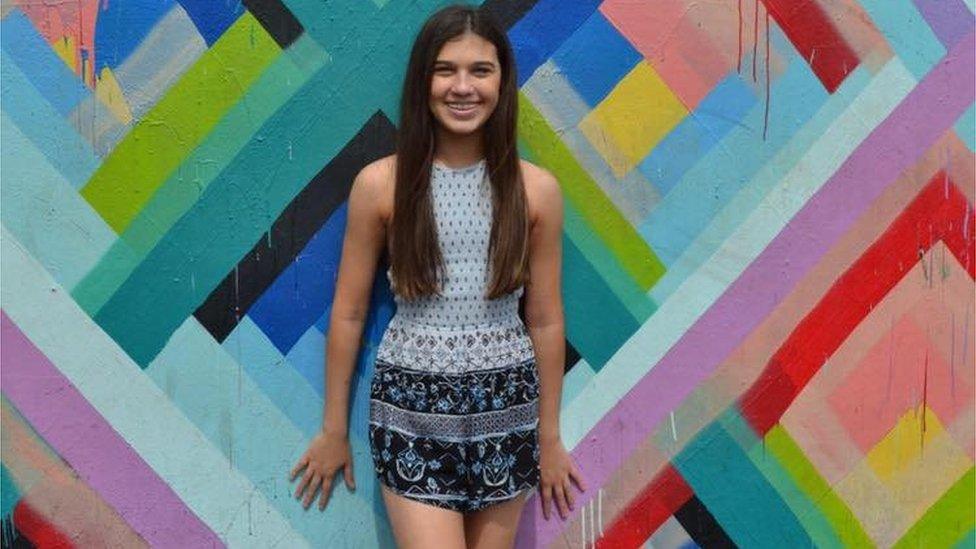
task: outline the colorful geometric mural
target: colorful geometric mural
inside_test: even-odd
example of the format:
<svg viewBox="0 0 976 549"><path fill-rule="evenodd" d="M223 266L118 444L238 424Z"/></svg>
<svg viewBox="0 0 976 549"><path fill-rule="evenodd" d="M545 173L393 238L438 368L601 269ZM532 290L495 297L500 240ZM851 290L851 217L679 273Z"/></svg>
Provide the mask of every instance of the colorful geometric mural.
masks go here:
<svg viewBox="0 0 976 549"><path fill-rule="evenodd" d="M571 518L543 520L535 495L520 524L518 547L852 546L971 547L976 543L976 318L975 7L972 0L573 0L490 0L481 5L503 22L518 58L520 154L556 174L564 195L563 282L567 354L561 433L590 486ZM2 546L394 547L392 534L371 467L366 431L369 380L376 346L395 308L385 277L377 276L351 397L350 426L357 490L337 482L326 511L302 509L287 473L321 423L324 349L352 179L362 166L393 151L399 94L409 46L423 19L447 2L430 0L99 1L45 2L10 0L0 5L2 337Z"/></svg>

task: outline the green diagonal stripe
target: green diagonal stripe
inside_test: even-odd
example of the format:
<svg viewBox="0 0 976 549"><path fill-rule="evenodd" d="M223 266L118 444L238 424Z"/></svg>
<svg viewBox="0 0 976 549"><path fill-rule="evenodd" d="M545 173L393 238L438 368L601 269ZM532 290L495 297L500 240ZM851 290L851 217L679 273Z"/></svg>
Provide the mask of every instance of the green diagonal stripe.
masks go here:
<svg viewBox="0 0 976 549"><path fill-rule="evenodd" d="M566 312L566 334L575 348L595 371L599 371L656 309L654 303L622 270L612 255L592 234L572 202L566 199L564 194L563 276L563 295L573 297L564 300ZM522 155L531 161L539 162L530 149L522 147ZM595 316L591 311L601 311Z"/></svg>
<svg viewBox="0 0 976 549"><path fill-rule="evenodd" d="M815 542L817 546L828 546L839 541L843 547L868 547L874 545L857 518L815 468L789 434L781 425L777 425L765 436L765 451L772 455L798 489L805 495L811 505L818 511L820 516L807 515L800 509L796 509L797 515ZM820 528L823 519L827 522L828 528Z"/></svg>
<svg viewBox="0 0 976 549"><path fill-rule="evenodd" d="M591 232L593 236L587 241L573 239L596 268L606 275L607 281L624 303L636 302L644 312L654 309L645 294L663 275L666 269L653 251L578 162L541 114L524 94L520 93L519 114L520 137L536 159L559 179L565 195L587 226L579 234ZM608 249L614 260L610 264L619 264L629 281L613 275L604 257L599 257L601 249ZM639 311L635 316L641 322L647 315ZM567 217L567 231L571 231L570 221Z"/></svg>
<svg viewBox="0 0 976 549"><path fill-rule="evenodd" d="M974 515L976 511L976 497L973 492L976 488L976 468L971 468L952 485L942 496L896 544L894 549L951 547L962 541L976 526Z"/></svg>
<svg viewBox="0 0 976 549"><path fill-rule="evenodd" d="M227 110L236 103L271 61L281 53L280 48L251 14L246 11L121 141L81 191L82 195L118 234L122 232L161 185L210 131Z"/></svg>

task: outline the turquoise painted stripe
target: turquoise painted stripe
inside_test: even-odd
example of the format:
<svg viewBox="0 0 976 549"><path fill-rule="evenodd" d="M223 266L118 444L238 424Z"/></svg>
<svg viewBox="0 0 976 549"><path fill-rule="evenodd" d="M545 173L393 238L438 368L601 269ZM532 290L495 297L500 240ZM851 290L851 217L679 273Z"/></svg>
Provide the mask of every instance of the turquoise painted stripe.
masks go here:
<svg viewBox="0 0 976 549"><path fill-rule="evenodd" d="M305 438L311 438L320 428L323 399L295 369L250 319L246 315L221 345L234 362L241 365L248 376L258 388ZM320 353L318 362L321 369L322 357Z"/></svg>
<svg viewBox="0 0 976 549"><path fill-rule="evenodd" d="M758 101L742 119L742 123L688 171L681 180L661 201L638 229L664 263L670 267L730 199L806 124L827 99L828 95L807 64L792 56L787 59L786 71L771 83L771 107L766 141L762 140L764 108L762 101ZM778 31L772 35L781 36Z"/></svg>
<svg viewBox="0 0 976 549"><path fill-rule="evenodd" d="M183 413L226 458L230 466L248 478L285 520L312 545L326 539L343 539L353 546L367 546L375 539L373 532L382 527L377 521L370 502L362 497L371 497L370 478L363 478L362 490L352 493L343 485L333 490L329 506L319 520L312 520L292 494L294 486L287 481L287 473L295 460L307 448L308 440L269 399L224 349L191 317L172 337L165 348L150 365L145 372ZM367 454L360 436L358 459L353 465L366 474ZM321 417L321 403L305 402L312 406L304 411L312 417Z"/></svg>
<svg viewBox="0 0 976 549"><path fill-rule="evenodd" d="M288 362L318 396L320 399L324 398L325 392L324 386L325 382L324 369L325 337L318 327L313 325L299 338L288 352L286 356ZM323 314L327 317L331 311L331 302Z"/></svg>
<svg viewBox="0 0 976 549"><path fill-rule="evenodd" d="M230 546L308 546L307 542L296 533L249 480L243 477L148 377L138 367L124 351L91 321L66 292L7 230L0 225L0 254L3 258L3 283L0 290L4 311L112 427L197 515ZM231 393L234 386L217 388Z"/></svg>
<svg viewBox="0 0 976 549"><path fill-rule="evenodd" d="M18 502L21 498L21 493L16 483L5 465L0 464L0 516L5 517L9 516ZM17 451L13 448L10 448L6 451Z"/></svg>
<svg viewBox="0 0 976 549"><path fill-rule="evenodd" d="M370 22L379 11L376 5L368 0L282 0L282 2L295 17L300 21L305 32L324 48L330 51L338 51L349 48L348 42L356 30L363 32L375 29ZM351 56L356 54L352 51L347 51Z"/></svg>
<svg viewBox="0 0 976 549"><path fill-rule="evenodd" d="M953 549L971 549L976 546L976 530L971 530L968 535L961 540L955 545Z"/></svg>
<svg viewBox="0 0 976 549"><path fill-rule="evenodd" d="M809 155L810 148L816 144L828 127L846 112L850 105L875 76L861 65L844 80L834 94L830 95L820 107L796 133L765 159L756 159L758 171L750 175L740 174L750 179L735 196L730 197L721 205L721 209L689 244L679 258L672 263L666 273L650 292L653 299L660 303L668 299L676 289L719 249L731 233L751 215L771 190L781 183L783 174L789 172ZM703 181L708 170L720 173L718 166L723 165L734 172L738 163L717 155L704 160L696 177L696 181ZM734 132L743 133L740 128Z"/></svg>
<svg viewBox="0 0 976 549"><path fill-rule="evenodd" d="M97 168L99 160L88 142L80 136L73 125L67 122L35 88L5 51L0 50L0 77L3 81L0 91L3 111L42 155L74 189L79 189Z"/></svg>
<svg viewBox="0 0 976 549"><path fill-rule="evenodd" d="M377 100L400 92L388 82L402 60L399 53L411 43L416 26L425 13L414 6L392 1L382 12L381 22L357 43L358 48L334 59L303 86L302 90L268 120L228 167L208 186L198 201L174 226L93 318L141 365L149 364L168 338L265 232L295 195L342 148L374 111Z"/></svg>
<svg viewBox="0 0 976 549"><path fill-rule="evenodd" d="M599 371L620 347L639 328L639 323L633 320L626 308L620 303L601 277L571 240L564 233L562 246L565 265L573 268L563 268L563 300L565 320L565 334L579 353L595 371ZM616 322L607 322L608 317Z"/></svg>
<svg viewBox="0 0 976 549"><path fill-rule="evenodd" d="M772 453L766 452L762 442L734 406L717 418L723 427L745 452L752 464L787 505L806 532L815 547L840 547L844 544L820 509L794 480L788 471L783 467Z"/></svg>
<svg viewBox="0 0 976 549"><path fill-rule="evenodd" d="M561 399L561 409L567 408L570 404L580 393L583 389L594 377L594 371L584 359L580 359L563 378L563 387Z"/></svg>
<svg viewBox="0 0 976 549"><path fill-rule="evenodd" d="M891 48L918 81L947 53L945 48L912 1L862 0L860 4L871 19L872 23L887 40Z"/></svg>
<svg viewBox="0 0 976 549"><path fill-rule="evenodd" d="M0 164L1 189L0 210L4 225L52 275L60 286L71 288L87 274L116 239L115 234L78 194L74 188L21 131L5 111L0 114L0 147L3 151L3 160Z"/></svg>
<svg viewBox="0 0 976 549"><path fill-rule="evenodd" d="M739 547L775 547L812 546L812 541L778 493L755 467L747 455L720 423L716 420L700 431L672 462L725 532Z"/></svg>
<svg viewBox="0 0 976 549"><path fill-rule="evenodd" d="M976 103L970 105L970 106L955 124L954 129L959 136L971 151L976 151Z"/></svg>

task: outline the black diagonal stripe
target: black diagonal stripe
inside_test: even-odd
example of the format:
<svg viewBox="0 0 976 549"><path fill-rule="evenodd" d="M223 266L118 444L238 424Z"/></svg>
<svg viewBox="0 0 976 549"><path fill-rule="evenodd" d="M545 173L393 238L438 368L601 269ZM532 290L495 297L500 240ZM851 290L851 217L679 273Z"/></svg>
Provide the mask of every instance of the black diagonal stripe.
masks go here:
<svg viewBox="0 0 976 549"><path fill-rule="evenodd" d="M260 23L282 49L288 48L304 31L300 22L280 0L243 0L243 4L247 9Z"/></svg>
<svg viewBox="0 0 976 549"><path fill-rule="evenodd" d="M222 342L254 303L291 263L337 208L347 200L353 179L366 164L394 152L395 144L395 126L378 110L358 133L310 182L290 203L271 227L269 236L267 232L221 282L193 314L215 339Z"/></svg>
<svg viewBox="0 0 976 549"><path fill-rule="evenodd" d="M501 25L507 30L513 26L527 13L534 7L538 0L487 0L480 6L480 10L489 14Z"/></svg>
<svg viewBox="0 0 976 549"><path fill-rule="evenodd" d="M697 545L703 548L733 548L737 547L728 536L708 510L696 496L692 496L674 515L678 521Z"/></svg>
<svg viewBox="0 0 976 549"><path fill-rule="evenodd" d="M2 530L2 545L0 545L3 549L34 549L36 546L15 526L12 512L0 519L0 530Z"/></svg>

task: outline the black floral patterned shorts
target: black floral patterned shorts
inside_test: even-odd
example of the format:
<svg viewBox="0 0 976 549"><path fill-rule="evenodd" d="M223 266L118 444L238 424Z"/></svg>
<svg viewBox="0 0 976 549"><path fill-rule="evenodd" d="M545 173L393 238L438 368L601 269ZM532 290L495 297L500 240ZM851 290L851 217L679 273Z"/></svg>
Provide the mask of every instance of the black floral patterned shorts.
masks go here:
<svg viewBox="0 0 976 549"><path fill-rule="evenodd" d="M537 486L539 480L538 411L539 385L534 354L522 323L463 332L427 329L419 325L391 321L380 345L371 382L369 438L375 472L381 482L400 495L432 505L467 513L513 498Z"/></svg>

